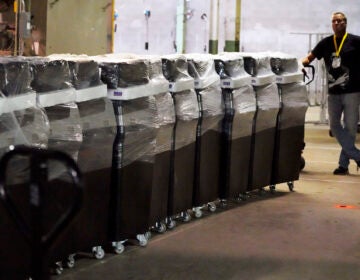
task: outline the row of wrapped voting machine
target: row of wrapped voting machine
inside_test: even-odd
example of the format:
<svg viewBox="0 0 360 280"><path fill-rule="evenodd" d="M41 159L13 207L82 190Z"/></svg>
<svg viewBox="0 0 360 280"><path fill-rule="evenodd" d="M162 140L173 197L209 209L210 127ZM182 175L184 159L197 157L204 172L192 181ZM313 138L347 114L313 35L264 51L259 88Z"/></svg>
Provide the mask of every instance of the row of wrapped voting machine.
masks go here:
<svg viewBox="0 0 360 280"><path fill-rule="evenodd" d="M204 207L215 211L217 201L226 204L227 200L245 197L247 192L282 183L292 182L299 179L301 151L304 145L304 121L307 108L307 96L302 74L299 70L297 59L287 54L270 53L224 53L217 55L192 54L184 55L142 56L130 54L111 54L96 56L61 54L44 57L4 57L0 59L0 156L6 153L10 146L22 145L62 151L73 158L83 173L85 189L81 211L51 248L48 257L50 263L65 259L72 254L91 251L99 258L103 256L104 248L113 247L117 253L121 251L124 240L136 240L141 245L147 245L147 231L154 229L161 232L176 225L176 219L189 220L189 209L199 218ZM30 269L30 246L23 238L1 205L1 249L0 259L1 273L26 275ZM65 171L56 163L48 165L47 190L43 195L46 210L43 225L47 230L67 207L73 190ZM20 158L15 158L7 169L7 184L20 212L29 222L28 187L29 163Z"/></svg>

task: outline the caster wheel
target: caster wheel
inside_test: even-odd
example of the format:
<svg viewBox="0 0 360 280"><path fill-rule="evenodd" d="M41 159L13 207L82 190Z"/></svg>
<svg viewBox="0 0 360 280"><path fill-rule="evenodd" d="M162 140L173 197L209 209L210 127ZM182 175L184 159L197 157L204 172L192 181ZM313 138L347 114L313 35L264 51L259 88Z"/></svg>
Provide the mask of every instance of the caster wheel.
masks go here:
<svg viewBox="0 0 360 280"><path fill-rule="evenodd" d="M238 198L240 201L246 201L248 197L246 193L242 193L244 194L240 194Z"/></svg>
<svg viewBox="0 0 360 280"><path fill-rule="evenodd" d="M172 229L176 227L176 222L175 221L170 219L171 220L166 221L166 227L171 230Z"/></svg>
<svg viewBox="0 0 360 280"><path fill-rule="evenodd" d="M288 182L287 185L288 183L288 187L290 191L294 191L294 186L293 182Z"/></svg>
<svg viewBox="0 0 360 280"><path fill-rule="evenodd" d="M146 234L139 234L138 236L137 234L137 239L139 243L139 246L143 247L147 246L148 242L148 240L145 235Z"/></svg>
<svg viewBox="0 0 360 280"><path fill-rule="evenodd" d="M104 258L105 254L104 250L99 246L97 247L93 247L92 252L93 252L93 256L97 259L99 260Z"/></svg>
<svg viewBox="0 0 360 280"><path fill-rule="evenodd" d="M196 209L195 211L194 209L194 214L195 218L201 218L203 214L201 210L200 209Z"/></svg>
<svg viewBox="0 0 360 280"><path fill-rule="evenodd" d="M63 273L63 269L62 264L61 262L56 262L55 265L52 270L53 274L57 275L61 275Z"/></svg>
<svg viewBox="0 0 360 280"><path fill-rule="evenodd" d="M63 268L62 267L59 267L55 268L55 274L57 275L61 275L63 272Z"/></svg>
<svg viewBox="0 0 360 280"><path fill-rule="evenodd" d="M112 242L112 245L115 253L117 254L121 254L125 251L125 247L122 242Z"/></svg>
<svg viewBox="0 0 360 280"><path fill-rule="evenodd" d="M228 205L227 200L220 200L220 204L219 202L220 207L224 209L227 208Z"/></svg>
<svg viewBox="0 0 360 280"><path fill-rule="evenodd" d="M152 229L153 231L161 234L165 232L166 232L166 224L165 224L162 222L156 222L155 226Z"/></svg>
<svg viewBox="0 0 360 280"><path fill-rule="evenodd" d="M181 220L184 222L189 222L191 220L191 216L186 212L182 212L180 216Z"/></svg>
<svg viewBox="0 0 360 280"><path fill-rule="evenodd" d="M213 213L214 212L216 211L216 205L213 203L208 203L207 207L208 205L208 210Z"/></svg>
<svg viewBox="0 0 360 280"><path fill-rule="evenodd" d="M165 233L166 231L166 225L164 223L160 222L156 227L157 232L160 233Z"/></svg>
<svg viewBox="0 0 360 280"><path fill-rule="evenodd" d="M152 236L151 232L149 231L144 234L146 235L144 235L147 240L150 240Z"/></svg>
<svg viewBox="0 0 360 280"><path fill-rule="evenodd" d="M75 260L74 256L76 255L69 255L67 259L66 264L67 268L74 268L75 266Z"/></svg>
<svg viewBox="0 0 360 280"><path fill-rule="evenodd" d="M270 193L274 194L276 192L276 188L275 185L270 185L269 189L270 187Z"/></svg>

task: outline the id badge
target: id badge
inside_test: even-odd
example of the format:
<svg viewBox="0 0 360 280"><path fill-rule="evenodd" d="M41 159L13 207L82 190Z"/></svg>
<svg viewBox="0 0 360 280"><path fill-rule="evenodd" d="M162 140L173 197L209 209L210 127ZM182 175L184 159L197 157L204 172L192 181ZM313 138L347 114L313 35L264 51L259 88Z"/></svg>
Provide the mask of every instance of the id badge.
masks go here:
<svg viewBox="0 0 360 280"><path fill-rule="evenodd" d="M333 68L339 68L341 64L341 60L340 56L335 56L334 58L333 56L332 67Z"/></svg>

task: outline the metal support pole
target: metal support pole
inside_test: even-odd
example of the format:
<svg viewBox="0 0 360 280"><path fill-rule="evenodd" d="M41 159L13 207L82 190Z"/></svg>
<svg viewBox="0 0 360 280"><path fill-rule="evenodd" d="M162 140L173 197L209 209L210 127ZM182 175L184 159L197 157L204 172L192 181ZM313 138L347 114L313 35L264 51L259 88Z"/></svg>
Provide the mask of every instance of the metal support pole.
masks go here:
<svg viewBox="0 0 360 280"><path fill-rule="evenodd" d="M186 1L184 0L178 0L177 10L176 31L176 39L177 53L185 53L185 49L186 31Z"/></svg>
<svg viewBox="0 0 360 280"><path fill-rule="evenodd" d="M219 24L219 0L211 0L211 4L210 25L210 30L209 49L209 53L213 54L217 54L218 52L218 44Z"/></svg>

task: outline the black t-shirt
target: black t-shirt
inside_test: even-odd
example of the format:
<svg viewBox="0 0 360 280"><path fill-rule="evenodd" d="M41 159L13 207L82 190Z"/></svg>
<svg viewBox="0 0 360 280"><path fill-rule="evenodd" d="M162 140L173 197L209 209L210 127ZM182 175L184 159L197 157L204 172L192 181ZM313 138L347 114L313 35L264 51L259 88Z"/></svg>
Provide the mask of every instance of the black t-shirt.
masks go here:
<svg viewBox="0 0 360 280"><path fill-rule="evenodd" d="M335 47L333 39L333 35L326 37L319 42L312 51L313 55L318 59L324 59L328 75L329 94L339 94L356 92L360 92L360 37L349 33L344 42L339 55L341 63L337 66L333 61L335 56ZM337 46L340 47L342 38L337 38Z"/></svg>

